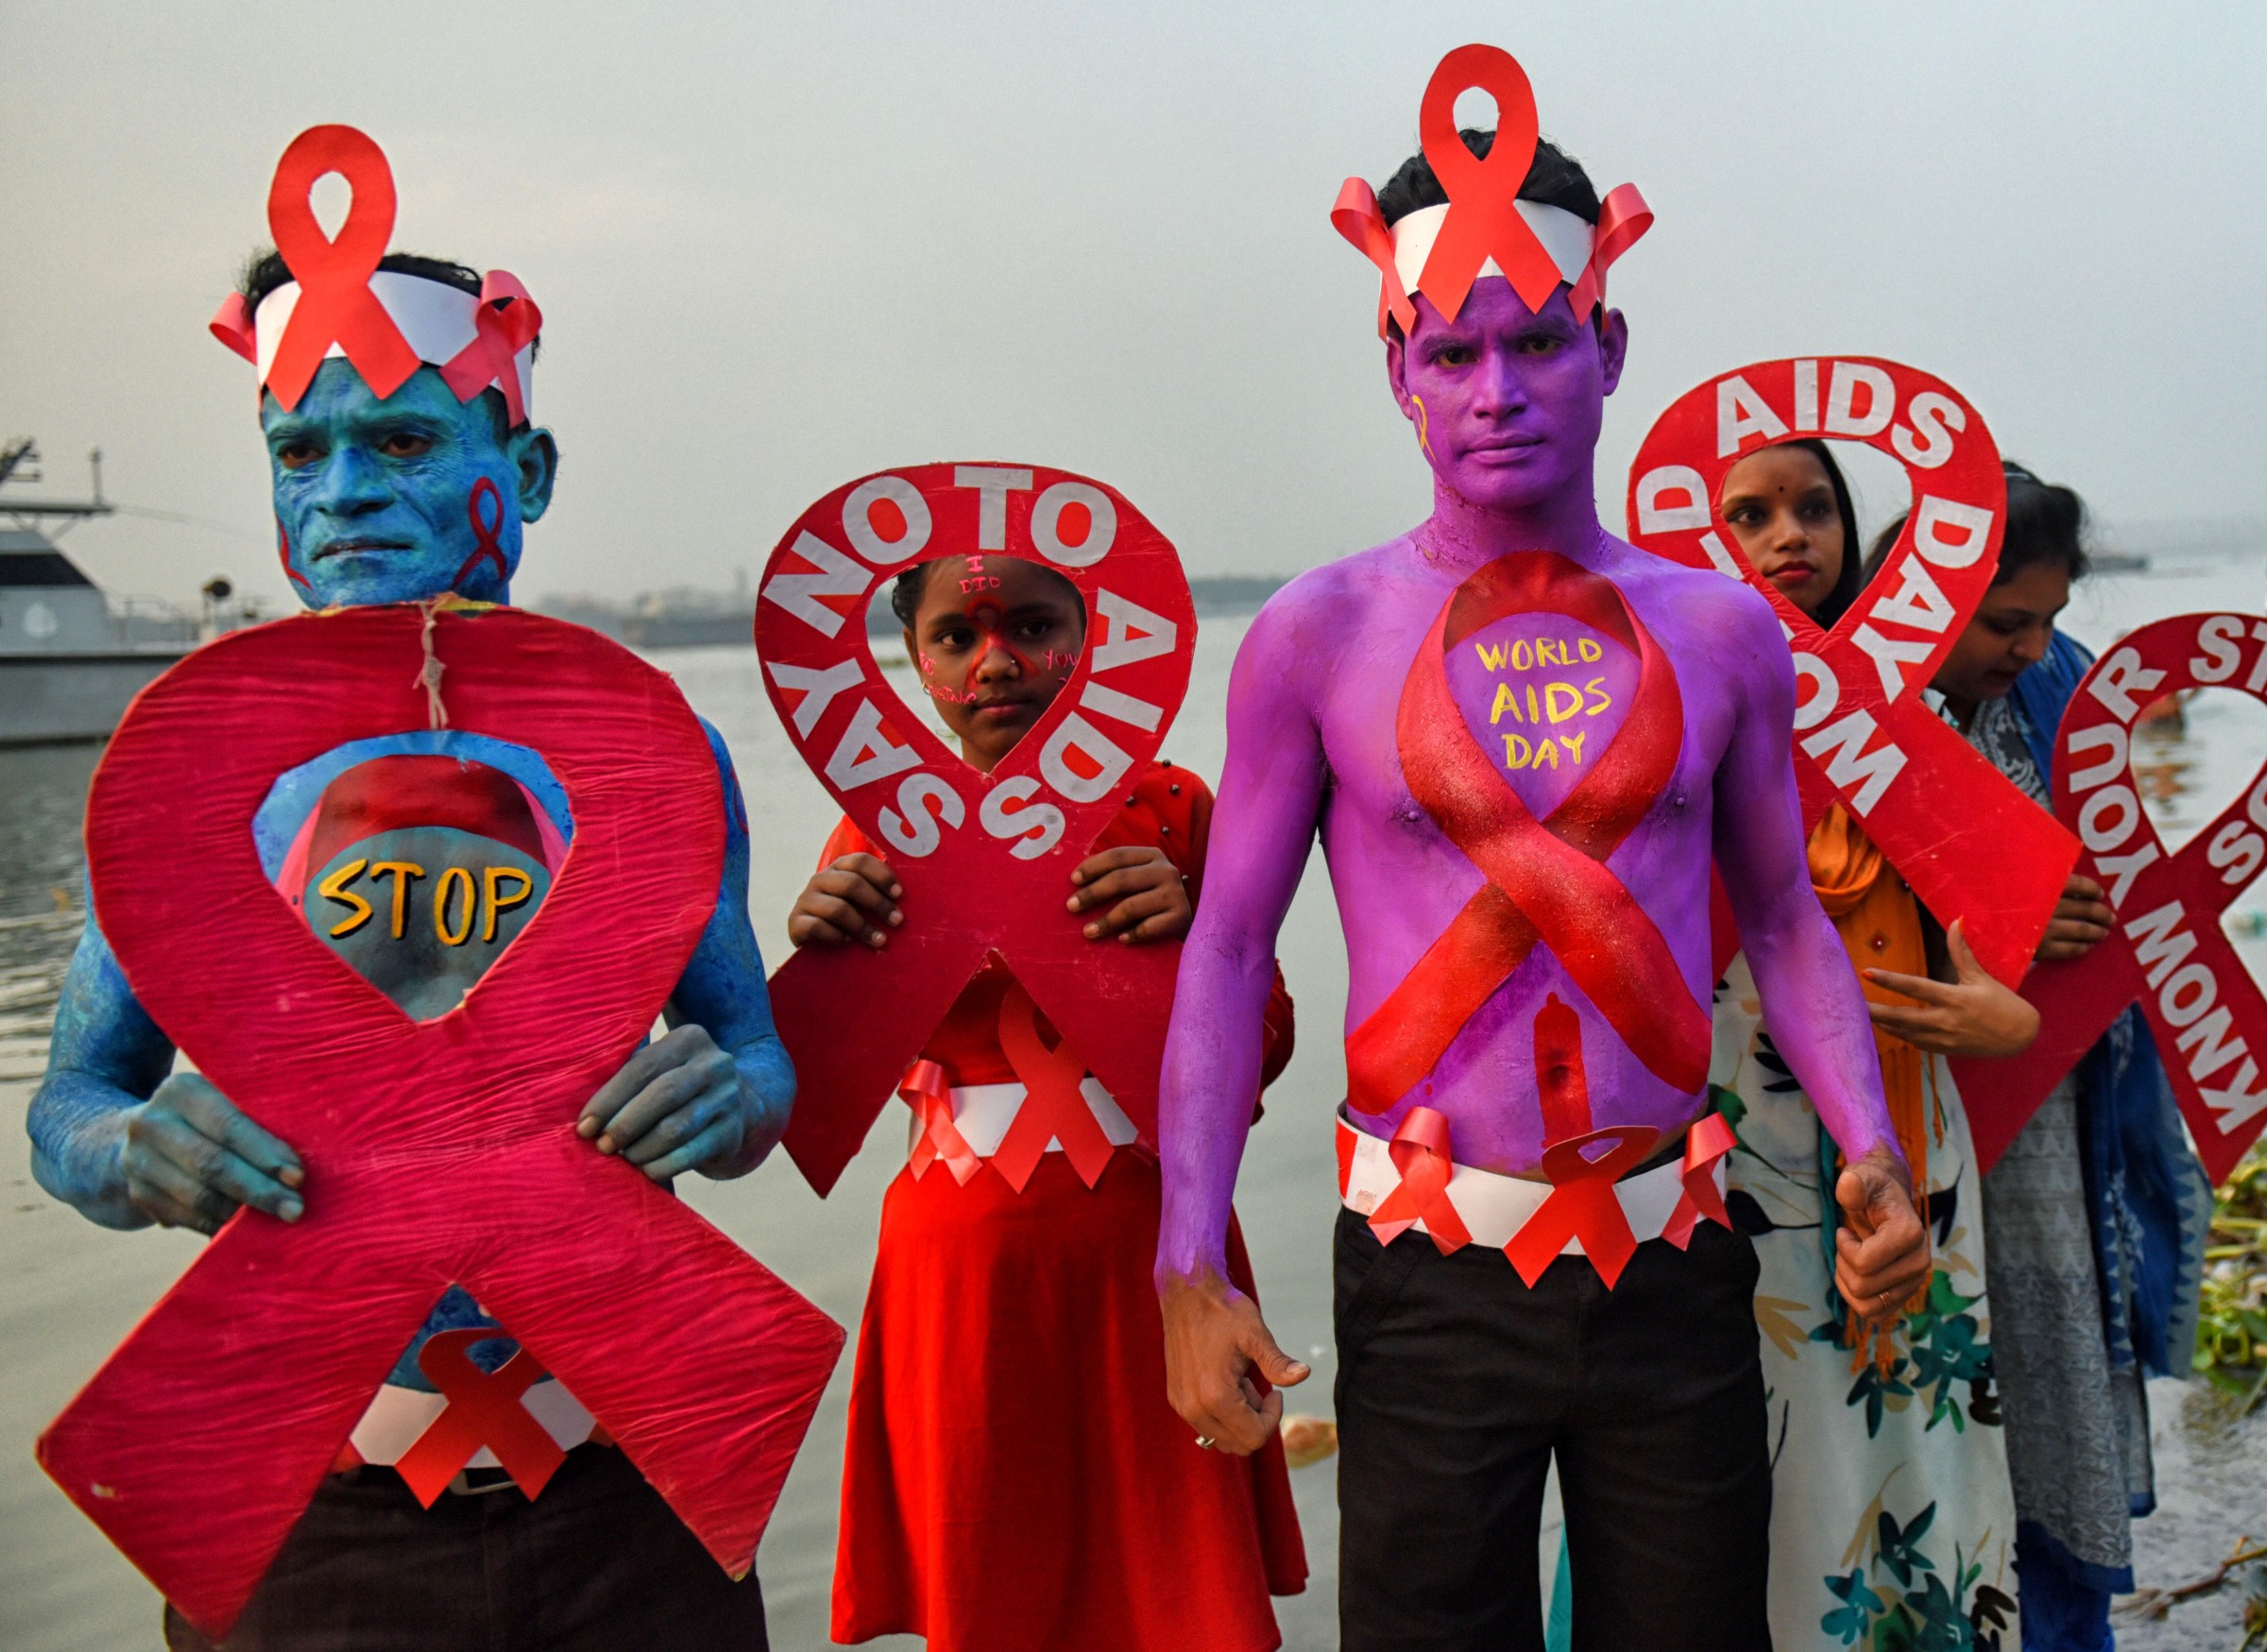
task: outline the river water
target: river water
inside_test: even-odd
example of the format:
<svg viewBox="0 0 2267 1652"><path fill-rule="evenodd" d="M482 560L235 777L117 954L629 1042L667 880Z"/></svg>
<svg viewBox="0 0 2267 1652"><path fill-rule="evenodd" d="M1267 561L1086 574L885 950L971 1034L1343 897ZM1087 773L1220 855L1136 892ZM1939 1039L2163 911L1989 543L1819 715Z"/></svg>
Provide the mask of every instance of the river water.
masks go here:
<svg viewBox="0 0 2267 1652"><path fill-rule="evenodd" d="M100 1652L156 1643L156 1595L44 1478L31 1459L32 1439L196 1252L201 1240L179 1232L104 1232L50 1200L32 1183L21 1145L0 1156L0 1644L17 1652ZM1329 1120L1344 1081L1336 1030L1345 1000L1344 951L1321 858L1313 858L1278 947L1303 1022L1298 1051L1249 1148L1237 1198L1270 1320L1284 1346L1313 1360L1315 1377L1289 1396L1292 1409L1327 1413L1332 1377L1328 1255L1336 1189ZM20 1117L43 1065L57 989L82 916L78 820L96 752L65 748L0 754L0 1136L21 1144ZM858 1322L882 1192L903 1159L903 1128L893 1108L828 1201L818 1201L782 1155L738 1183L682 1182L689 1201L845 1325ZM752 650L714 648L656 656L728 740L740 770L757 848L751 908L768 959L784 955L784 917L835 817L830 801L794 755L768 707ZM2143 1584L2176 1584L2210 1568L2242 1532L2267 1535L2267 1435L2258 1422L2231 1428L2210 1397L2161 1382L2154 1394L2166 1508L2138 1527ZM846 1354L783 1496L759 1561L777 1645L824 1645L849 1357ZM2218 692L2192 706L2183 730L2136 745L2153 812L2174 842L2207 819L2267 760L2267 709ZM2065 622L2089 646L2159 616L2218 608L2258 611L2264 572L2258 557L2168 564L2147 574L2101 576L2082 589ZM1335 1510L1327 1465L1294 1475L1314 1575L1306 1594L1277 1603L1289 1648L1335 1646ZM1212 776L1220 767L1227 671L1246 622L1219 619L1202 632L1191 690L1163 755ZM2232 1593L2181 1605L2165 1623L2121 1626L2127 1646L2233 1646L2239 1608ZM2244 941L2256 969L2267 964L2267 941ZM2238 908L2267 907L2267 882Z"/></svg>

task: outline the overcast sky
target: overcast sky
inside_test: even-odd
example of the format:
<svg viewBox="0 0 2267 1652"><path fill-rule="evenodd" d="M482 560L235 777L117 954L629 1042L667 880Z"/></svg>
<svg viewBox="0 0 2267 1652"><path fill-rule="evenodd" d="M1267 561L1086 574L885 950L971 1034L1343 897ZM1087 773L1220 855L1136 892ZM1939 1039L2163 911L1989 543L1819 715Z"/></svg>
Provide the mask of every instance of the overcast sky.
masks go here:
<svg viewBox="0 0 2267 1652"><path fill-rule="evenodd" d="M2261 321L2267 7L1708 5L920 5L413 4L150 5L0 0L0 433L40 437L51 492L83 487L83 451L99 443L112 498L213 525L117 519L76 530L68 544L113 589L181 597L216 571L281 601L248 369L203 329L264 223L274 161L299 128L329 120L362 126L390 153L401 201L394 245L517 272L547 313L535 406L565 454L554 512L531 535L520 596L730 582L815 498L849 477L896 463L992 457L1068 467L1118 485L1177 542L1192 572L1290 571L1391 536L1426 508L1426 474L1386 393L1372 323L1376 278L1326 221L1344 175L1382 180L1413 146L1420 94L1441 53L1474 39L1511 49L1535 82L1543 126L1607 185L1638 181L1659 220L1612 278L1634 341L1599 457L1606 521L1618 527L1625 467L1651 418L1682 390L1740 362L1812 351L1891 355L1941 374L1979 405L2004 451L2079 488L2108 520L2267 513L2267 324Z"/></svg>

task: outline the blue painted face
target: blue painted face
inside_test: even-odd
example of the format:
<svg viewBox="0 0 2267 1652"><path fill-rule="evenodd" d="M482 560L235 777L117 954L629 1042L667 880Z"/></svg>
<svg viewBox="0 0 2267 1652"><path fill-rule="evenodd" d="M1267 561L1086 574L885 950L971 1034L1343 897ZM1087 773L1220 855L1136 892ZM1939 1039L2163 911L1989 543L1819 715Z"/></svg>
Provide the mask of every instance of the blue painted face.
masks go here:
<svg viewBox="0 0 2267 1652"><path fill-rule="evenodd" d="M271 396L264 398L262 422L273 469L273 497L284 566L295 591L309 607L422 601L452 590L475 601L504 602L521 552L523 524L538 519L550 502L558 459L551 433L528 426L500 439L496 391L461 403L433 366L422 367L389 399L376 399L347 359L326 360L297 407L286 413Z"/></svg>

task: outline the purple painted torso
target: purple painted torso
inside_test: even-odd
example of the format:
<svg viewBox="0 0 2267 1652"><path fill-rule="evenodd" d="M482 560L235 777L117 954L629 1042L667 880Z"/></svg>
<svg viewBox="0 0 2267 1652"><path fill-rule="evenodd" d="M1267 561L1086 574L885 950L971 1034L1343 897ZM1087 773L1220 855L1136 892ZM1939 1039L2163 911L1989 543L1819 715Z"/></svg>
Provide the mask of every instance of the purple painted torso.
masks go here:
<svg viewBox="0 0 2267 1652"><path fill-rule="evenodd" d="M1438 568L1406 537L1306 575L1284 594L1298 609L1297 628L1340 629L1359 641L1330 653L1320 670L1303 671L1329 780L1319 823L1348 945L1350 1032L1406 975L1484 880L1409 792L1397 744L1393 711L1439 610L1461 581L1462 571ZM1675 1092L1640 1064L1547 947L1539 945L1472 1019L1435 1069L1429 1084L1362 1126L1387 1135L1420 1098L1449 1117L1457 1161L1513 1173L1535 1170L1544 1144L1534 1080L1534 1013L1554 992L1578 1011L1594 1122L1680 1130L1703 1106L1698 1098ZM1709 1002L1707 895L1713 783L1732 721L1730 704L1708 665L1707 617L1729 586L1617 546L1618 558L1601 564L1677 669L1683 705L1683 742L1670 784L1607 863L1663 933L1697 1002ZM1537 816L1547 816L1621 729L1637 678L1636 657L1616 642L1560 614L1501 620L1457 647L1448 662L1449 681L1476 743ZM1536 641L1591 640L1600 659L1515 670ZM1477 645L1502 649L1503 670L1489 670ZM1554 757L1538 770L1534 753L1551 740ZM1543 723L1525 722L1530 687ZM1494 721L1501 688L1515 701ZM1579 739L1579 758L1567 751L1567 734Z"/></svg>

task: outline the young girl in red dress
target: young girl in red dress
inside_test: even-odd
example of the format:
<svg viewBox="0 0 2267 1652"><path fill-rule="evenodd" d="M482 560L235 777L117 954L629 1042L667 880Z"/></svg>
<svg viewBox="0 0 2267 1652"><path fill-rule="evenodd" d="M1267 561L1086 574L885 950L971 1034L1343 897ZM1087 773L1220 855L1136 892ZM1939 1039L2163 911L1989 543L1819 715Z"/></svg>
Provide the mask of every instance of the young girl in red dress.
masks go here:
<svg viewBox="0 0 2267 1652"><path fill-rule="evenodd" d="M1203 1449L1168 1404L1160 1317L1151 1278L1160 1210L1159 1167L1130 1121L1091 1076L1082 1087L1099 1130L1071 1144L1014 1128L1024 1092L1002 1041L1056 1035L997 955L970 980L910 1076L907 1087L947 1098L962 1151L937 1152L915 1117L913 1160L885 1195L878 1259L855 1357L831 1634L847 1644L893 1632L925 1634L933 1652L1267 1652L1281 1643L1268 1596L1301 1591L1307 1573L1280 1441L1245 1459ZM1084 608L1068 580L1029 560L993 556L974 595L924 563L901 576L892 599L924 685L970 763L989 772L1037 722L1073 671L1084 639ZM1200 889L1213 797L1195 774L1153 762L1072 877L1069 901L1097 945L1144 944L1185 936ZM845 819L789 919L793 945L887 945L903 894L878 848ZM1292 1010L1279 975L1268 1012L1270 1082L1291 1053ZM1239 1236L1231 1235L1235 1285L1254 1289Z"/></svg>

